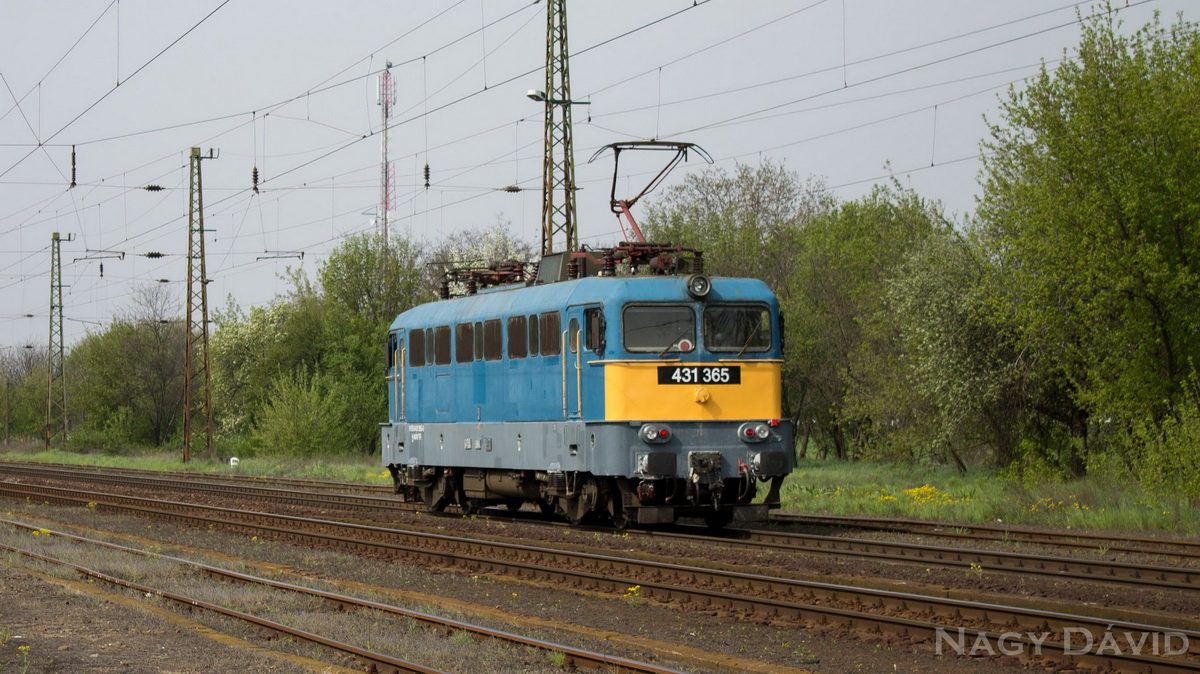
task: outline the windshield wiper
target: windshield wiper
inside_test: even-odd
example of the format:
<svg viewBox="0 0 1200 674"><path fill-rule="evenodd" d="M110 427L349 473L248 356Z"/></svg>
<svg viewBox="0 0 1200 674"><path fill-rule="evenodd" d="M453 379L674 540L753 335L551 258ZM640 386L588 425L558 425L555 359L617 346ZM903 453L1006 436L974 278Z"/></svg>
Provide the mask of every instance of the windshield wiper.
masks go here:
<svg viewBox="0 0 1200 674"><path fill-rule="evenodd" d="M657 357L661 358L671 351L686 334L691 331L691 327L685 327L668 345L663 351L659 353Z"/></svg>
<svg viewBox="0 0 1200 674"><path fill-rule="evenodd" d="M761 327L761 321L757 323L737 354L737 357L741 357L749 346L751 342L757 335Z"/></svg>

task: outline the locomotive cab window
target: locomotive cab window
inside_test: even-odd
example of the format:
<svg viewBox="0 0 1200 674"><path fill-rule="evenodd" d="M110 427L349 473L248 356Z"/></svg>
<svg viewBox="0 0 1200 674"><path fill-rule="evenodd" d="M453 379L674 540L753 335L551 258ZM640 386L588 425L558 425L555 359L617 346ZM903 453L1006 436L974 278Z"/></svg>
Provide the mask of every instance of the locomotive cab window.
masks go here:
<svg viewBox="0 0 1200 674"><path fill-rule="evenodd" d="M425 352L425 365L433 365L436 350L435 345L434 332L433 328L427 328L424 330L426 347Z"/></svg>
<svg viewBox="0 0 1200 674"><path fill-rule="evenodd" d="M455 358L457 363L469 363L475 361L474 342L474 323L461 323L456 325L455 344Z"/></svg>
<svg viewBox="0 0 1200 674"><path fill-rule="evenodd" d="M749 352L765 352L771 348L772 338L770 315L766 307L754 305L707 305L703 313L703 334L707 350L714 352L733 352L739 354Z"/></svg>
<svg viewBox="0 0 1200 674"><path fill-rule="evenodd" d="M584 314L585 322L586 339L585 348L598 354L604 351L605 345L604 333L605 327L605 322L602 308L591 308L585 310Z"/></svg>
<svg viewBox="0 0 1200 674"><path fill-rule="evenodd" d="M385 365L386 369L390 370L396 366L396 359L398 355L398 335L395 333L390 333L388 336L386 351L386 361Z"/></svg>
<svg viewBox="0 0 1200 674"><path fill-rule="evenodd" d="M451 363L451 328L448 326L439 326L434 329L435 353L435 362L439 365L446 365Z"/></svg>
<svg viewBox="0 0 1200 674"><path fill-rule="evenodd" d="M665 355L669 352L683 353L693 351L695 343L695 315L691 307L686 305L630 305L625 307L622 314L624 349L631 352L647 352Z"/></svg>
<svg viewBox="0 0 1200 674"><path fill-rule="evenodd" d="M539 323L537 314L531 314L528 318L528 352L531 357L539 355Z"/></svg>
<svg viewBox="0 0 1200 674"><path fill-rule="evenodd" d="M511 316L507 319L508 335L508 354L509 358L525 358L527 354L527 345L526 340L527 336L526 319L525 315Z"/></svg>
<svg viewBox="0 0 1200 674"><path fill-rule="evenodd" d="M499 319L491 319L484 322L483 352L484 360L492 361L499 360L502 355L502 334L501 323Z"/></svg>
<svg viewBox="0 0 1200 674"><path fill-rule="evenodd" d="M425 331L420 329L410 331L409 362L410 366L415 367L422 367L425 363Z"/></svg>
<svg viewBox="0 0 1200 674"><path fill-rule="evenodd" d="M540 338L541 354L545 356L559 355L561 348L561 319L558 311L543 312L540 316Z"/></svg>

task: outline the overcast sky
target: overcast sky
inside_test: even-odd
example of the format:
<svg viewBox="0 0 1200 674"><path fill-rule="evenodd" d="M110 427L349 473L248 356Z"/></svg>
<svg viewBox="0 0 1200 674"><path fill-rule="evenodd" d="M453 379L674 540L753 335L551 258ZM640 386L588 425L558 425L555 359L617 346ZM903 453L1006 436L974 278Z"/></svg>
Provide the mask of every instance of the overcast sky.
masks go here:
<svg viewBox="0 0 1200 674"><path fill-rule="evenodd" d="M524 0L367 1L205 0L184 3L148 0L4 1L0 12L0 349L47 342L51 234L74 237L62 245L66 344L133 310L134 290L165 278L181 308L186 276L188 149L194 145L220 155L202 164L211 306L223 306L230 295L243 308L267 303L289 286L278 278L288 266L313 271L344 236L370 230L379 199L381 116L376 97L377 76L389 61L397 87L390 146L397 180L392 234L430 243L459 231L509 222L511 232L536 244L540 225L542 109L525 91L544 88L545 5ZM961 220L974 210L985 114L996 122L997 96L1075 48L1080 33L1076 17L1104 5L1093 2L918 0L572 0L568 6L572 99L591 103L574 107L580 240L591 245L608 245L623 237L607 205L612 155L587 163L597 148L615 141L653 138L698 143L726 170L768 160L821 180L838 199L855 199L894 177ZM1161 13L1165 23L1194 18L1195 6L1181 0L1114 2L1129 33ZM651 159L625 164L617 191L640 189ZM706 166L694 156L668 182ZM251 192L251 167L259 170L260 193ZM77 187L68 190L75 146ZM432 169L428 190L421 174L426 162Z"/></svg>

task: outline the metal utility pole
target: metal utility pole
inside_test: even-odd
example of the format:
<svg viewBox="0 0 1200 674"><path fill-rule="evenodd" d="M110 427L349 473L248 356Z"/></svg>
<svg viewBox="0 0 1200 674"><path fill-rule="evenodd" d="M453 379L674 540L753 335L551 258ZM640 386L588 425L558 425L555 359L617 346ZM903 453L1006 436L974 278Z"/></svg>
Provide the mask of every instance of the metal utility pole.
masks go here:
<svg viewBox="0 0 1200 674"><path fill-rule="evenodd" d="M211 398L211 381L209 369L207 279L205 260L201 170L201 160L214 158L211 150L207 157L201 155L199 147L192 147L190 154L190 178L188 228L188 270L187 299L188 311L185 340L183 462L189 462L193 432L199 432L193 424L196 420L204 424L206 458L212 458L214 428ZM203 388L197 400L197 383ZM197 323L197 312L200 317Z"/></svg>
<svg viewBox="0 0 1200 674"><path fill-rule="evenodd" d="M389 213L394 207L394 176L389 158L389 150L390 120L394 102L394 84L390 71L392 63L388 62L385 70L380 76L378 86L378 100L382 113L382 148L380 198L377 220L382 237L383 249L388 251L389 221Z"/></svg>
<svg viewBox="0 0 1200 674"><path fill-rule="evenodd" d="M51 265L48 370L48 398L45 434L46 448L51 450L54 437L61 434L64 441L67 434L66 406L67 400L64 373L64 356L62 300L61 257L60 246L61 240L59 232L53 232L51 244Z"/></svg>
<svg viewBox="0 0 1200 674"><path fill-rule="evenodd" d="M554 253L554 239L561 235L565 241L563 251L570 252L579 248L576 227L576 202L572 131L569 73L569 55L567 37L566 0L547 0L547 28L545 86L544 92L531 92L530 97L545 100L542 229L542 255ZM556 192L561 192L561 199L555 199Z"/></svg>

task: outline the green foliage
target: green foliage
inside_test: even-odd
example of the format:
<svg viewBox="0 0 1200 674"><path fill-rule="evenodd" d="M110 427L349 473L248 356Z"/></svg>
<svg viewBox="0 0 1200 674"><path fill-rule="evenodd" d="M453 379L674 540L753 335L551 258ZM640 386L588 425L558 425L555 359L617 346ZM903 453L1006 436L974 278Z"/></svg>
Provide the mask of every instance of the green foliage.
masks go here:
<svg viewBox="0 0 1200 674"><path fill-rule="evenodd" d="M66 369L69 374L69 409L76 422L72 426L100 431L104 437L102 444L114 442L120 436L135 444L160 445L177 433L182 420L184 329L182 322L169 319L169 298L155 285L138 296L138 312L114 320L105 331L89 334L73 348L67 358Z"/></svg>
<svg viewBox="0 0 1200 674"><path fill-rule="evenodd" d="M864 449L899 459L913 459L913 441L897 436L914 428L922 415L906 382L904 355L899 349L897 323L884 302L886 288L899 271L904 257L942 224L938 207L899 187L877 188L864 198L845 203L808 223L798 234L793 272L782 290L782 301L789 319L789 358L785 368L787 379L802 391L799 417L826 431L839 458L849 458Z"/></svg>
<svg viewBox="0 0 1200 674"><path fill-rule="evenodd" d="M971 522L1024 524L1134 532L1157 530L1185 536L1200 534L1200 507L1174 497L1152 495L1135 481L1094 475L1069 480L1043 465L1049 472L1028 471L1022 479L1013 479L1011 469L1001 472L979 470L963 475L951 468L902 463L819 461L801 460L796 470L785 482L781 493L784 512L876 515Z"/></svg>
<svg viewBox="0 0 1200 674"><path fill-rule="evenodd" d="M1194 26L1183 22L1165 29L1156 22L1127 37L1120 35L1112 12L1101 11L1085 21L1078 51L1052 71L1046 69L1022 91L1012 91L1003 105L1004 125L992 126L992 140L985 144L984 192L978 212L980 235L995 265L992 303L1003 322L1015 328L1017 348L1039 363L1042 391L1059 391L1038 401L1082 440L1087 437L1087 418L1113 418L1123 425L1160 418L1181 397L1182 383L1194 367L1188 357L1200 351L1200 232L1200 111L1200 42Z"/></svg>
<svg viewBox="0 0 1200 674"><path fill-rule="evenodd" d="M385 249L381 236L365 234L348 238L337 247L317 273L321 285L314 287L301 273L292 274L292 291L266 307L252 307L247 314L232 305L216 315L219 329L213 338L214 397L223 444L231 452L296 453L283 445L295 445L298 439L288 435L279 411L297 403L298 389L319 398L338 390L337 414L346 436L331 439L340 443L335 451L371 452L378 444L378 422L386 416L386 397L382 372L382 351L387 328L396 314L429 297L423 282L416 248L407 241L391 239ZM326 419L297 420L297 424L324 424Z"/></svg>
<svg viewBox="0 0 1200 674"><path fill-rule="evenodd" d="M353 321L356 331L367 335L378 334L382 344L382 332L398 313L410 307L433 298L422 282L419 249L406 239L392 238L385 247L381 234L360 234L346 239L333 251L317 274L325 297L339 312L340 316Z"/></svg>
<svg viewBox="0 0 1200 674"><path fill-rule="evenodd" d="M283 375L275 380L270 389L269 400L259 414L254 429L255 438L268 454L303 457L329 456L348 453L353 449L354 431L349 423L350 413L347 403L347 386L322 374L308 375L301 371Z"/></svg>
<svg viewBox="0 0 1200 674"><path fill-rule="evenodd" d="M722 169L711 169L685 176L684 182L666 189L661 197L650 203L641 227L648 239L698 248L704 252L706 272L719 276L758 277L774 288L783 286L794 268L794 253L798 247L797 238L804 225L834 208L834 201L820 182L813 179L807 181L768 160L756 167L739 164L732 176Z"/></svg>
<svg viewBox="0 0 1200 674"><path fill-rule="evenodd" d="M23 349L14 351L0 350L0 423L3 429L2 439L6 442L19 437L42 439L42 430L45 423L47 392L47 362L45 349Z"/></svg>
<svg viewBox="0 0 1200 674"><path fill-rule="evenodd" d="M1129 441L1134 449L1135 473L1147 490L1158 497L1181 496L1200 504L1200 398L1195 394L1197 379L1194 375L1190 381L1193 393L1183 399L1159 424L1139 423L1130 434Z"/></svg>

